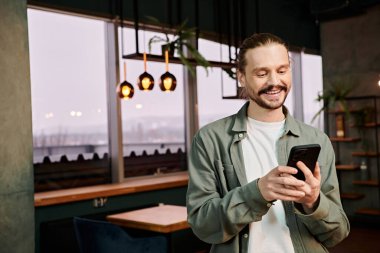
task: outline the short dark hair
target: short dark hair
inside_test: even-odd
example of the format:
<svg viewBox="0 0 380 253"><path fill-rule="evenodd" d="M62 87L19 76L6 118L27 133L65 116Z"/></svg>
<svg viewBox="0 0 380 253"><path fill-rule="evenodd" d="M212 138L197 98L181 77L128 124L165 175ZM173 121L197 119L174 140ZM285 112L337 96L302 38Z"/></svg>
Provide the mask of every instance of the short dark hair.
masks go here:
<svg viewBox="0 0 380 253"><path fill-rule="evenodd" d="M280 38L272 34L268 33L256 33L251 36L245 39L242 43L239 49L239 51L237 65L238 70L243 73L246 66L246 60L245 55L248 50L273 43L283 45L288 51L288 47L286 43Z"/></svg>

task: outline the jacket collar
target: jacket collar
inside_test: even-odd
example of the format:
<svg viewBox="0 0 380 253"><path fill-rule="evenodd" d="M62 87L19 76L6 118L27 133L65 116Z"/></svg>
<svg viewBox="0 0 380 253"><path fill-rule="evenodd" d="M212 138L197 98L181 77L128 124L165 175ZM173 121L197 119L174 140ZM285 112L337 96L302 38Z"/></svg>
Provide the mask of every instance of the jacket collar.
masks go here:
<svg viewBox="0 0 380 253"><path fill-rule="evenodd" d="M284 113L286 118L285 125L285 130L284 135L293 135L299 137L301 133L301 131L299 125L295 118L292 117L285 106L283 106L283 113Z"/></svg>
<svg viewBox="0 0 380 253"><path fill-rule="evenodd" d="M248 100L237 113L235 116L232 128L232 131L237 132L246 132L247 130L247 113L249 104ZM285 123L285 135L292 134L290 135L299 136L301 131L297 122L290 114L288 110L284 105L283 108L283 114L284 112L286 118Z"/></svg>
<svg viewBox="0 0 380 253"><path fill-rule="evenodd" d="M246 125L247 119L247 114L249 103L249 101L247 101L243 106L237 113L235 116L232 128L232 131L237 132L246 132L247 130L247 123Z"/></svg>

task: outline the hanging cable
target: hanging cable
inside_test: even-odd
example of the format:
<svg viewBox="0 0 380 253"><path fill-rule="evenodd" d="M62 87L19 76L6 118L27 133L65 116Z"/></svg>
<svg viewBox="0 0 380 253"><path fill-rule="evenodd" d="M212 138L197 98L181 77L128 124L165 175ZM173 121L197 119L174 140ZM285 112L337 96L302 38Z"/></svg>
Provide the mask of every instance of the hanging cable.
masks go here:
<svg viewBox="0 0 380 253"><path fill-rule="evenodd" d="M139 15L138 10L139 12L137 0L135 0L133 1L134 9L134 21L135 35L136 53L139 54L139 33L138 35L139 29Z"/></svg>

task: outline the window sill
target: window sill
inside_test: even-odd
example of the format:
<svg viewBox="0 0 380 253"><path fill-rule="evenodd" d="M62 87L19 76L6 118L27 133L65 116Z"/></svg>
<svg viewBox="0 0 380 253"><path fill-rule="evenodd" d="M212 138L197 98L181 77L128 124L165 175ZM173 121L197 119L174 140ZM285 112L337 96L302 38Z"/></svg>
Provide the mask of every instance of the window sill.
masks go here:
<svg viewBox="0 0 380 253"><path fill-rule="evenodd" d="M34 195L34 203L35 207L47 206L67 203L86 200L101 197L107 197L130 194L141 192L165 189L186 186L188 182L188 172L179 172L164 175L134 178L130 178L121 183L110 184L67 189L44 192L36 193Z"/></svg>

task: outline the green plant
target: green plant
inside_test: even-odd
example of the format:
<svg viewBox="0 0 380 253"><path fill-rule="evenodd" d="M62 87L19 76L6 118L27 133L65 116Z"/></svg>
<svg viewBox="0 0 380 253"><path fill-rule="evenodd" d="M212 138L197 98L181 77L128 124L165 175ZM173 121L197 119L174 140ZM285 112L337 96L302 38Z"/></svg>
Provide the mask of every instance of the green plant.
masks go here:
<svg viewBox="0 0 380 253"><path fill-rule="evenodd" d="M353 83L352 79L337 77L339 78L332 78L328 87L320 94L318 94L316 101L320 102L323 101L323 105L317 113L313 117L311 123L325 110L332 109L336 109L337 105L339 107L338 109L346 113L347 118L349 118L350 112L347 104L345 99L348 95L353 89Z"/></svg>
<svg viewBox="0 0 380 253"><path fill-rule="evenodd" d="M163 43L163 50L168 50L172 55L176 51L183 65L187 67L194 76L195 72L195 68L189 59L193 59L197 65L202 66L208 75L208 68L211 65L191 43L196 37L196 28L187 28L187 20L185 20L175 29L172 37L169 36L169 30L164 30L165 36L158 36L156 35L150 38L148 43L149 53L151 50L152 44L157 43ZM165 25L160 23L156 18L151 17L147 17L152 23L156 25L161 27L165 27ZM184 49L187 49L188 56L186 56Z"/></svg>

